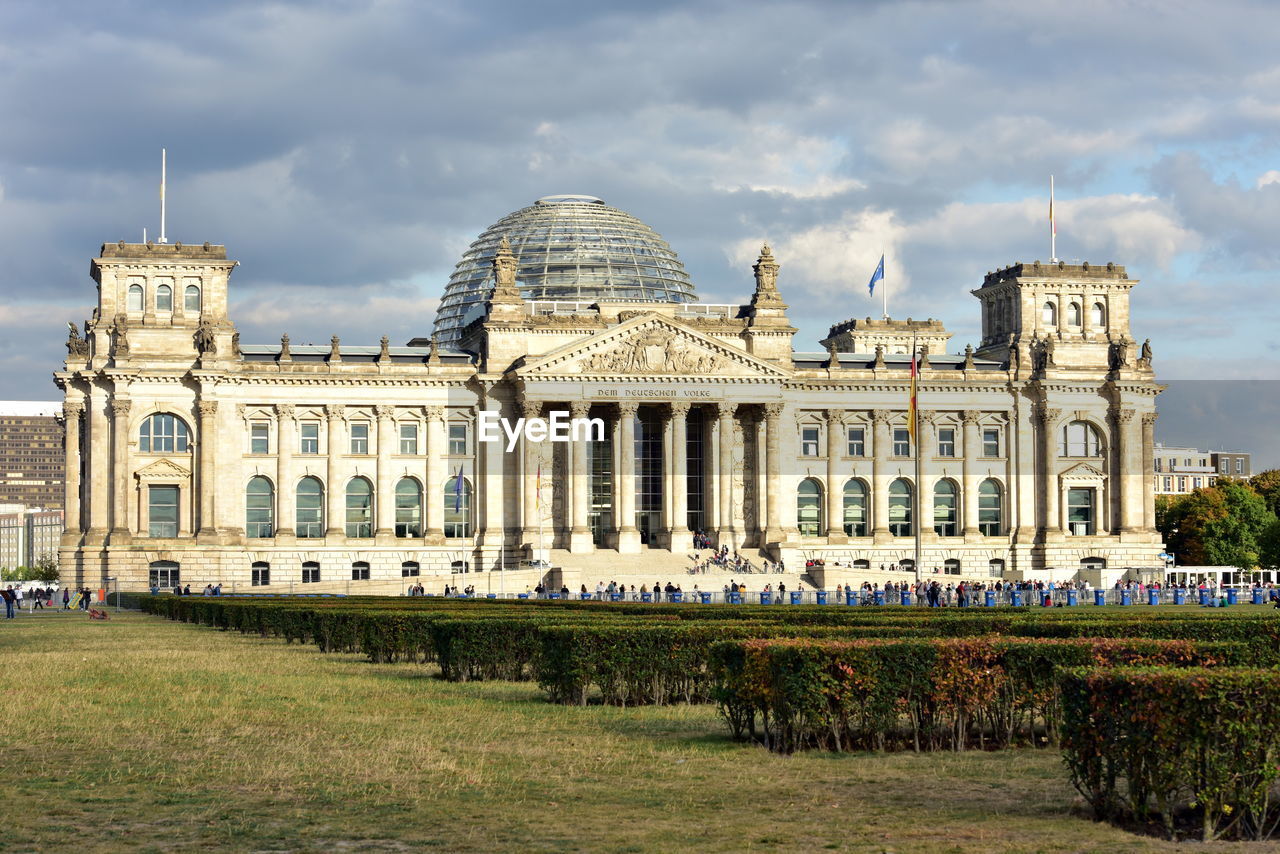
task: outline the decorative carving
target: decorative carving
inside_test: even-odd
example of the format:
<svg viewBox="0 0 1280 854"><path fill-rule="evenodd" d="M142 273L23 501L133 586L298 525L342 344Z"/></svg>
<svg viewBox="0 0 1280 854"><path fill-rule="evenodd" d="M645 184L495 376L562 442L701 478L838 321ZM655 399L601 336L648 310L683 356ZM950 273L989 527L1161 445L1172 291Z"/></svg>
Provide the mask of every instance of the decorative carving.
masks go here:
<svg viewBox="0 0 1280 854"><path fill-rule="evenodd" d="M328 357L328 362L341 362L340 345L340 337L334 334L331 338L331 348Z"/></svg>
<svg viewBox="0 0 1280 854"><path fill-rule="evenodd" d="M876 409L871 412L872 421L876 425L887 425L893 422L894 416L894 411L883 409Z"/></svg>
<svg viewBox="0 0 1280 854"><path fill-rule="evenodd" d="M118 418L123 417L127 417L131 409L131 400L125 399L113 399L110 403L110 410L113 416Z"/></svg>
<svg viewBox="0 0 1280 854"><path fill-rule="evenodd" d="M444 422L446 416L444 407L434 406L430 406L425 409L426 418L428 422Z"/></svg>
<svg viewBox="0 0 1280 854"><path fill-rule="evenodd" d="M206 319L202 319L199 324L193 336L193 340L198 353L204 355L216 355L217 351L215 329L212 323Z"/></svg>
<svg viewBox="0 0 1280 854"><path fill-rule="evenodd" d="M785 408L785 404L778 402L771 402L764 404L764 411L767 421L775 422L781 415Z"/></svg>
<svg viewBox="0 0 1280 854"><path fill-rule="evenodd" d="M1152 366L1152 350L1149 338L1144 340L1142 345L1138 362L1138 367L1142 369L1150 370Z"/></svg>
<svg viewBox="0 0 1280 854"><path fill-rule="evenodd" d="M1144 428L1150 427L1154 427L1158 417L1158 412L1148 412L1142 414L1142 421Z"/></svg>
<svg viewBox="0 0 1280 854"><path fill-rule="evenodd" d="M341 404L326 404L324 408L327 419L331 421L342 420L345 418L345 406Z"/></svg>
<svg viewBox="0 0 1280 854"><path fill-rule="evenodd" d="M694 348L683 338L665 330L651 328L642 330L630 339L610 349L595 353L582 362L581 369L586 372L621 373L673 373L706 374L713 373L721 368L722 359L717 355Z"/></svg>
<svg viewBox="0 0 1280 854"><path fill-rule="evenodd" d="M922 345L920 348L920 356L918 364L918 370L922 371L931 368L929 357L929 350L928 345Z"/></svg>
<svg viewBox="0 0 1280 854"><path fill-rule="evenodd" d="M1047 427L1051 426L1057 421L1061 414L1061 409L1057 408L1050 408L1043 404L1037 404L1033 410L1033 415L1038 424L1042 427Z"/></svg>
<svg viewBox="0 0 1280 854"><path fill-rule="evenodd" d="M543 406L542 401L536 401L526 400L521 402L521 414L527 420L534 418L541 417Z"/></svg>
<svg viewBox="0 0 1280 854"><path fill-rule="evenodd" d="M736 404L727 402L718 402L710 405L715 413L718 420L723 421L731 420L735 417L737 406Z"/></svg>
<svg viewBox="0 0 1280 854"><path fill-rule="evenodd" d="M980 410L964 410L962 413L962 420L965 425L976 425L980 423L982 414Z"/></svg>
<svg viewBox="0 0 1280 854"><path fill-rule="evenodd" d="M85 410L85 406L82 402L74 401L64 401L63 406L63 415L67 420L78 418L82 415Z"/></svg>
<svg viewBox="0 0 1280 854"><path fill-rule="evenodd" d="M842 425L845 419L848 414L846 410L840 409L829 409L824 413L825 417L829 424L836 426Z"/></svg>
<svg viewBox="0 0 1280 854"><path fill-rule="evenodd" d="M974 361L973 348L971 344L967 344L965 350L964 370L974 370L976 366Z"/></svg>
<svg viewBox="0 0 1280 854"><path fill-rule="evenodd" d="M1110 414L1121 427L1126 426L1131 423L1136 413L1132 409L1112 408Z"/></svg>
<svg viewBox="0 0 1280 854"><path fill-rule="evenodd" d="M277 404L275 408L278 418L282 419L293 419L295 416L295 408L293 404L289 404Z"/></svg>
<svg viewBox="0 0 1280 854"><path fill-rule="evenodd" d="M439 365L441 361L439 353L439 349L438 334L433 334L430 340L430 347L427 361L429 365Z"/></svg>
<svg viewBox="0 0 1280 854"><path fill-rule="evenodd" d="M827 368L830 370L840 368L839 355L834 340L828 342L827 348L828 356Z"/></svg>
<svg viewBox="0 0 1280 854"><path fill-rule="evenodd" d="M770 248L767 243L762 246L757 262L753 267L756 283L756 288L751 300L751 306L756 307L766 306L773 307L779 307L783 305L781 297L776 287L776 283L779 267L775 260Z"/></svg>
<svg viewBox="0 0 1280 854"><path fill-rule="evenodd" d="M243 419L245 416L248 409L247 405L243 403L236 403L236 410L237 416Z"/></svg>
<svg viewBox="0 0 1280 854"><path fill-rule="evenodd" d="M287 333L281 335L281 349L278 357L278 361L285 362L292 361L290 346L290 338Z"/></svg>
<svg viewBox="0 0 1280 854"><path fill-rule="evenodd" d="M678 418L682 419L686 418L691 408L689 402L679 401L674 401L669 404L671 414L673 418Z"/></svg>
<svg viewBox="0 0 1280 854"><path fill-rule="evenodd" d="M501 240L497 251L492 262L495 286L490 298L490 303L518 303L523 302L520 292L516 284L517 263L505 234Z"/></svg>
<svg viewBox="0 0 1280 854"><path fill-rule="evenodd" d="M393 418L395 413L395 408L393 405L383 404L379 404L374 407L375 414L379 420L389 420Z"/></svg>
<svg viewBox="0 0 1280 854"><path fill-rule="evenodd" d="M570 403L570 413L572 418L576 419L585 418L590 410L590 403L586 401L574 401Z"/></svg>
<svg viewBox="0 0 1280 854"><path fill-rule="evenodd" d="M389 347L389 336L383 335L380 339L380 351L377 360L380 363L385 361L389 362L390 358Z"/></svg>
<svg viewBox="0 0 1280 854"><path fill-rule="evenodd" d="M201 400L197 402L197 409L200 416L202 418L215 416L218 410L218 401L214 400Z"/></svg>
<svg viewBox="0 0 1280 854"><path fill-rule="evenodd" d="M232 334L231 343L232 356L237 359L242 358L243 354L240 347L240 333L237 331Z"/></svg>
<svg viewBox="0 0 1280 854"><path fill-rule="evenodd" d="M884 346L878 343L875 348L875 358L873 367L876 369L882 369L886 367L884 356Z"/></svg>
<svg viewBox="0 0 1280 854"><path fill-rule="evenodd" d="M112 353L113 358L119 360L128 358L130 354L130 346L128 340L128 319L126 314L120 313L115 316L113 324L114 342Z"/></svg>
<svg viewBox="0 0 1280 854"><path fill-rule="evenodd" d="M1132 342L1126 339L1122 339L1117 341L1112 342L1109 348L1109 366L1111 370L1120 370L1124 368L1129 364L1131 353Z"/></svg>
<svg viewBox="0 0 1280 854"><path fill-rule="evenodd" d="M622 402L617 405L620 418L634 418L638 412L639 404L634 402Z"/></svg>
<svg viewBox="0 0 1280 854"><path fill-rule="evenodd" d="M89 354L89 345L87 340L81 336L79 330L75 324L68 322L69 333L66 345L69 358L87 358Z"/></svg>

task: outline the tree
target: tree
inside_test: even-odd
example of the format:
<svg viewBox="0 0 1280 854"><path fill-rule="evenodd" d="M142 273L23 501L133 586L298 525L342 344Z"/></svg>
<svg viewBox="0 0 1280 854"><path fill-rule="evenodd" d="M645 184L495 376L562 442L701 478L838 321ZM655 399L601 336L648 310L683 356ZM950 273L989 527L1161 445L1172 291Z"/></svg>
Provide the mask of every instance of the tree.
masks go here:
<svg viewBox="0 0 1280 854"><path fill-rule="evenodd" d="M1250 570L1271 556L1269 532L1276 519L1264 500L1247 482L1220 479L1214 487L1198 489L1167 502L1157 502L1157 525L1181 564L1234 566Z"/></svg>
<svg viewBox="0 0 1280 854"><path fill-rule="evenodd" d="M1280 518L1276 518L1264 532L1260 541L1260 562L1262 566L1273 568L1280 567Z"/></svg>
<svg viewBox="0 0 1280 854"><path fill-rule="evenodd" d="M58 581L60 576L58 561L53 555L46 553L37 559L30 572L31 580L52 583Z"/></svg>
<svg viewBox="0 0 1280 854"><path fill-rule="evenodd" d="M1270 512L1280 517L1280 469L1271 469L1258 474L1251 478L1249 482L1251 487L1263 498Z"/></svg>

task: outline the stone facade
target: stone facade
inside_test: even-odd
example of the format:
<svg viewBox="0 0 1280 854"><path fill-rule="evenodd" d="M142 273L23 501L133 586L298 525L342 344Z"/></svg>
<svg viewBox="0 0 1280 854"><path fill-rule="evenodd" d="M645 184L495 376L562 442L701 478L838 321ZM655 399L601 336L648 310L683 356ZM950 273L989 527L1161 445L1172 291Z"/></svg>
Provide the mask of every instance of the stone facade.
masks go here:
<svg viewBox="0 0 1280 854"><path fill-rule="evenodd" d="M1149 346L1139 352L1128 333L1128 292L1136 283L1119 267L1017 265L990 275L976 293L983 306L983 342L959 356L931 350L919 365L921 495L916 495L915 449L905 437L911 360L886 348L857 353L851 328L833 330L827 352L797 353L777 279L780 266L766 246L756 264L753 300L736 307L611 302L563 313L524 302L505 246L494 260L495 287L484 315L463 329L457 349L416 342L417 346L290 345L242 346L226 307L231 262L222 246L107 244L91 265L100 303L55 380L66 396L66 522L60 553L65 579L97 586L107 575L136 590L176 569L190 585L318 584L490 571L548 554L565 568L609 574L610 558L641 554L674 571L687 564L694 530L755 560L783 560L792 568L817 559L878 580L915 559L914 526L924 520L919 568L975 578L1054 571L1060 579L1087 565L1155 570L1160 564L1152 494L1155 383ZM603 421L604 441L478 442L481 412L515 421L554 411ZM945 337L940 323L929 321L925 333Z"/></svg>

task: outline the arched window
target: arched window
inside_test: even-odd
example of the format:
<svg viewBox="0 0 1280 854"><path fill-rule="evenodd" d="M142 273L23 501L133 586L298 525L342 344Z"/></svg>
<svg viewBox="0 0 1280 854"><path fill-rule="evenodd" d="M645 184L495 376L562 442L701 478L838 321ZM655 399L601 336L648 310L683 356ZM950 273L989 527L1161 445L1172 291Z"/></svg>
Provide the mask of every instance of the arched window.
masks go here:
<svg viewBox="0 0 1280 854"><path fill-rule="evenodd" d="M957 490L955 485L952 481L944 479L937 482L934 489L933 505L934 509L934 528L936 533L941 536L958 536L957 503Z"/></svg>
<svg viewBox="0 0 1280 854"><path fill-rule="evenodd" d="M416 480L406 476L397 483L395 491L395 537L418 537L422 535L421 520L421 488Z"/></svg>
<svg viewBox="0 0 1280 854"><path fill-rule="evenodd" d="M268 586L270 583L270 564L267 562L255 562L251 564L251 586Z"/></svg>
<svg viewBox="0 0 1280 854"><path fill-rule="evenodd" d="M172 300L172 288L168 285L159 285L156 291L156 312L171 312L173 307Z"/></svg>
<svg viewBox="0 0 1280 854"><path fill-rule="evenodd" d="M808 477L800 483L797 493L797 524L801 536L815 537L821 535L823 529L822 510L822 486L816 481Z"/></svg>
<svg viewBox="0 0 1280 854"><path fill-rule="evenodd" d="M1072 421L1064 426L1059 450L1060 456L1073 457L1094 457L1101 456L1101 443L1098 432L1091 424L1081 421Z"/></svg>
<svg viewBox="0 0 1280 854"><path fill-rule="evenodd" d="M402 577L416 577L420 575L420 565L415 561L407 561L402 563Z"/></svg>
<svg viewBox="0 0 1280 854"><path fill-rule="evenodd" d="M961 574L961 562L957 559L945 559L943 568L945 574L953 575L957 575Z"/></svg>
<svg viewBox="0 0 1280 854"><path fill-rule="evenodd" d="M178 562L162 560L151 562L149 566L149 586L155 588L166 588L175 587L180 584L180 566Z"/></svg>
<svg viewBox="0 0 1280 854"><path fill-rule="evenodd" d="M200 288L195 285L189 285L185 288L184 297L184 313L199 313L201 309L201 299Z"/></svg>
<svg viewBox="0 0 1280 854"><path fill-rule="evenodd" d="M324 492L322 483L315 477L305 477L299 483L296 489L296 537L301 538L318 538L324 536Z"/></svg>
<svg viewBox="0 0 1280 854"><path fill-rule="evenodd" d="M1052 302L1046 302L1043 307L1043 313L1042 317L1044 326L1057 326L1057 306Z"/></svg>
<svg viewBox="0 0 1280 854"><path fill-rule="evenodd" d="M470 537L472 533L471 514L472 485L465 478L451 477L444 483L442 496L444 504L444 536L455 538Z"/></svg>
<svg viewBox="0 0 1280 854"><path fill-rule="evenodd" d="M143 286L135 284L129 286L127 293L126 307L127 311L139 312L143 311L144 295Z"/></svg>
<svg viewBox="0 0 1280 854"><path fill-rule="evenodd" d="M865 559L859 559L854 561L853 560L852 568L858 570L870 570L870 561Z"/></svg>
<svg viewBox="0 0 1280 854"><path fill-rule="evenodd" d="M889 488L888 499L888 528L893 536L913 536L912 487L906 480L899 478L892 482Z"/></svg>
<svg viewBox="0 0 1280 854"><path fill-rule="evenodd" d="M157 413L147 417L141 424L139 432L139 448L140 452L159 453L186 453L189 449L189 429L183 420L169 413Z"/></svg>
<svg viewBox="0 0 1280 854"><path fill-rule="evenodd" d="M357 477L348 482L346 493L346 537L365 538L372 537L372 487L369 481L362 477Z"/></svg>
<svg viewBox="0 0 1280 854"><path fill-rule="evenodd" d="M1068 322L1070 326L1077 327L1082 326L1082 312L1080 304L1073 301L1069 304L1068 313Z"/></svg>
<svg viewBox="0 0 1280 854"><path fill-rule="evenodd" d="M352 563L351 572L351 580L370 580L370 566L368 562L361 561Z"/></svg>
<svg viewBox="0 0 1280 854"><path fill-rule="evenodd" d="M1002 491L998 482L988 478L979 485L978 506L978 520L980 533L985 536L1000 536L1002 528Z"/></svg>
<svg viewBox="0 0 1280 854"><path fill-rule="evenodd" d="M843 504L844 530L847 536L868 536L867 491L867 487L861 480L851 479L845 484L843 492Z"/></svg>
<svg viewBox="0 0 1280 854"><path fill-rule="evenodd" d="M1105 558L1095 557L1086 557L1079 562L1082 569L1087 569L1100 570L1106 568L1107 562Z"/></svg>
<svg viewBox="0 0 1280 854"><path fill-rule="evenodd" d="M272 537L274 532L274 492L272 483L264 476L256 476L250 479L246 489L246 536L259 538Z"/></svg>
<svg viewBox="0 0 1280 854"><path fill-rule="evenodd" d="M1102 302L1097 302L1093 304L1091 311L1091 325L1096 329L1103 329L1106 325L1106 309Z"/></svg>

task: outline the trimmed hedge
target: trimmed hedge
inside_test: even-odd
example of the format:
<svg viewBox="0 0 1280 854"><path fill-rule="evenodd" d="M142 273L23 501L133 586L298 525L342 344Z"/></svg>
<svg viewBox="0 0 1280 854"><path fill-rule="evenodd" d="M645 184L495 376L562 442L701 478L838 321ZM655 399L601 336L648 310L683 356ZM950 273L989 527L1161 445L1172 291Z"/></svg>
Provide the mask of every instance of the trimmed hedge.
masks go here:
<svg viewBox="0 0 1280 854"><path fill-rule="evenodd" d="M1258 840L1272 838L1280 819L1280 675L1276 670L1233 668L1175 670L1155 668L1070 669L1061 676L1063 726L1062 749L1074 785L1089 802L1097 819L1157 823L1171 839L1182 830L1190 830L1206 841L1222 837Z"/></svg>
<svg viewBox="0 0 1280 854"><path fill-rule="evenodd" d="M894 641L754 640L718 643L712 651L715 698L735 737L757 739L773 750L786 753L805 748L836 750L885 749L931 750L1000 747L1021 743L1046 744L1059 737L1056 672L1063 667L1087 665L1153 664L1182 666L1239 664L1256 657L1252 648L1240 643L1196 643L1181 640L1041 639L988 637Z"/></svg>

